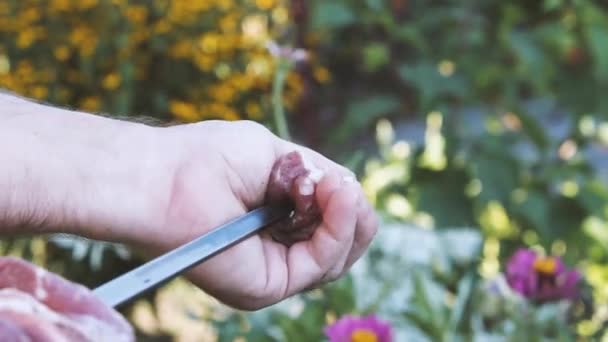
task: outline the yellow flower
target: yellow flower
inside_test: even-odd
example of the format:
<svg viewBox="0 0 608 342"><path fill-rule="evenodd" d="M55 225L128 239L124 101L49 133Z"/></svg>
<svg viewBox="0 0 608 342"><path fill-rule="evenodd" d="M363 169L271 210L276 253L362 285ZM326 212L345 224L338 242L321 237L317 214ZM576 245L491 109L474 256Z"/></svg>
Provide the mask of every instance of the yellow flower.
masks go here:
<svg viewBox="0 0 608 342"><path fill-rule="evenodd" d="M209 89L209 93L212 98L216 101L227 103L232 102L236 94L235 89L228 85L224 84L218 84L220 85L213 86Z"/></svg>
<svg viewBox="0 0 608 342"><path fill-rule="evenodd" d="M314 76L316 80L320 83L324 83L328 82L331 78L331 76L327 68L323 67L318 67L314 69Z"/></svg>
<svg viewBox="0 0 608 342"><path fill-rule="evenodd" d="M11 32L16 30L15 18L9 17L3 15L1 16L0 17L0 31L7 32Z"/></svg>
<svg viewBox="0 0 608 342"><path fill-rule="evenodd" d="M36 35L35 30L31 29L33 28L29 28L19 32L16 43L17 47L21 49L25 49L31 46L32 44L36 39Z"/></svg>
<svg viewBox="0 0 608 342"><path fill-rule="evenodd" d="M70 10L71 6L70 0L52 0L49 6L49 9L53 12L66 11Z"/></svg>
<svg viewBox="0 0 608 342"><path fill-rule="evenodd" d="M253 120L259 120L263 118L263 114L260 105L252 101L248 101L246 105L246 112L249 118Z"/></svg>
<svg viewBox="0 0 608 342"><path fill-rule="evenodd" d="M224 10L228 10L233 7L234 7L234 3L233 0L216 0L216 6L221 9ZM203 1L202 1L200 2L205 2Z"/></svg>
<svg viewBox="0 0 608 342"><path fill-rule="evenodd" d="M289 12L287 8L281 6L276 8L272 11L272 18L276 24L282 25L287 23L289 19Z"/></svg>
<svg viewBox="0 0 608 342"><path fill-rule="evenodd" d="M211 71L216 62L216 58L211 55L208 55L204 54L200 53L202 54L197 54L197 55L194 60L195 63L200 70L205 71Z"/></svg>
<svg viewBox="0 0 608 342"><path fill-rule="evenodd" d="M148 39L149 37L149 32L146 30L137 30L130 35L131 45L136 45Z"/></svg>
<svg viewBox="0 0 608 342"><path fill-rule="evenodd" d="M81 56L86 57L91 56L95 50L97 46L97 39L95 38L91 38L91 39L84 42L80 45L79 50Z"/></svg>
<svg viewBox="0 0 608 342"><path fill-rule="evenodd" d="M172 45L169 49L169 55L174 58L184 58L189 57L192 53L192 43L189 41L185 40L181 40Z"/></svg>
<svg viewBox="0 0 608 342"><path fill-rule="evenodd" d="M171 26L169 22L167 20L163 19L160 19L154 26L154 32L158 34L161 34L169 32L171 30Z"/></svg>
<svg viewBox="0 0 608 342"><path fill-rule="evenodd" d="M206 33L208 34L203 35L199 41L199 45L203 52L208 53L213 53L217 51L218 47L218 42L223 38L215 34L211 33Z"/></svg>
<svg viewBox="0 0 608 342"><path fill-rule="evenodd" d="M88 29L87 27L80 25L78 27L74 28L70 34L69 39L70 41L73 45L77 45L81 43L85 40L87 39L87 35L89 34Z"/></svg>
<svg viewBox="0 0 608 342"><path fill-rule="evenodd" d="M255 80L253 76L246 74L235 74L225 81L228 82L232 85L231 86L237 89L242 92L245 92L250 90Z"/></svg>
<svg viewBox="0 0 608 342"><path fill-rule="evenodd" d="M237 30L238 26L238 14L236 13L231 13L219 19L219 25L220 29L224 32L233 32Z"/></svg>
<svg viewBox="0 0 608 342"><path fill-rule="evenodd" d="M40 19L40 12L38 8L36 7L29 7L29 8L23 11L19 17L21 21L27 23L34 22Z"/></svg>
<svg viewBox="0 0 608 342"><path fill-rule="evenodd" d="M147 8L141 5L136 5L138 6L129 6L126 11L126 16L129 20L131 22L136 24L143 23L146 19L148 12Z"/></svg>
<svg viewBox="0 0 608 342"><path fill-rule="evenodd" d="M268 32L267 17L263 15L249 15L243 19L242 24L243 37L244 41L250 44L258 44L264 42L268 40Z"/></svg>
<svg viewBox="0 0 608 342"><path fill-rule="evenodd" d="M114 90L118 88L121 83L121 77L118 73L114 72L105 76L102 82L102 86L107 90Z"/></svg>
<svg viewBox="0 0 608 342"><path fill-rule="evenodd" d="M170 111L178 118L187 122L192 122L199 121L200 117L198 112L193 104L182 101L176 100L171 100L169 104Z"/></svg>
<svg viewBox="0 0 608 342"><path fill-rule="evenodd" d="M28 60L23 60L18 62L16 71L16 76L22 79L22 80L26 80L30 79L33 74L34 70L32 63Z"/></svg>
<svg viewBox="0 0 608 342"><path fill-rule="evenodd" d="M81 10L87 10L97 5L98 0L78 0L76 2Z"/></svg>
<svg viewBox="0 0 608 342"><path fill-rule="evenodd" d="M63 45L62 45L55 47L53 51L55 58L60 61L65 61L69 58L70 54L70 50L67 46Z"/></svg>
<svg viewBox="0 0 608 342"><path fill-rule="evenodd" d="M10 71L10 61L8 57L9 56L3 55L5 54L0 54L0 75L9 73Z"/></svg>
<svg viewBox="0 0 608 342"><path fill-rule="evenodd" d="M294 72L292 72L288 74L286 81L287 88L298 94L300 94L303 88L303 82L301 77L298 73Z"/></svg>
<svg viewBox="0 0 608 342"><path fill-rule="evenodd" d="M100 107L100 100L98 97L94 96L90 96L85 98L81 101L80 106L83 110L90 111L97 111Z"/></svg>
<svg viewBox="0 0 608 342"><path fill-rule="evenodd" d="M10 10L10 3L6 1L2 1L1 3L0 1L0 15L5 15L9 14Z"/></svg>
<svg viewBox="0 0 608 342"><path fill-rule="evenodd" d="M218 102L214 102L209 105L209 111L208 115L213 117L217 117L226 120L238 120L239 116L233 108L226 105Z"/></svg>
<svg viewBox="0 0 608 342"><path fill-rule="evenodd" d="M34 86L36 87L32 88L31 94L34 98L39 99L44 99L46 98L48 94L48 90L46 87L40 86Z"/></svg>
<svg viewBox="0 0 608 342"><path fill-rule="evenodd" d="M255 2L257 7L263 10L268 10L275 6L276 5L275 0L256 0Z"/></svg>

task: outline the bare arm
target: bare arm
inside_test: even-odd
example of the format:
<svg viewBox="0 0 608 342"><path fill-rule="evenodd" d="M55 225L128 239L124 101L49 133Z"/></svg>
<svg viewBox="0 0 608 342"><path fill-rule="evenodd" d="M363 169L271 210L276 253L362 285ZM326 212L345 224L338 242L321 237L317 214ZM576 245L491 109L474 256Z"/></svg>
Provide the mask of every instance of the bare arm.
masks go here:
<svg viewBox="0 0 608 342"><path fill-rule="evenodd" d="M78 228L90 227L87 235L106 237L110 235L121 235L114 219L121 216L120 210L127 211L142 204L137 198L140 176L144 171L147 156L145 146L151 139L153 128L144 125L110 119L88 114L43 105L6 94L0 94L0 229L4 232L16 233L47 232L60 230L76 233ZM100 229L111 230L110 234L96 234ZM132 222L123 222L124 225L137 224L135 217Z"/></svg>
<svg viewBox="0 0 608 342"><path fill-rule="evenodd" d="M343 275L365 251L377 229L375 213L349 171L313 151L278 138L261 125L245 121L231 122L215 121L161 128L106 118L38 104L8 95L0 95L0 233L63 231L99 239L128 243L144 247L152 254L160 253L186 242L262 204L265 200L272 168L280 157L296 150L323 175L308 195L316 206L320 219L306 223L306 240L287 244L279 243L265 233L253 236L191 271L190 277L200 287L227 304L244 309L255 309L275 303L301 291L335 279Z"/></svg>

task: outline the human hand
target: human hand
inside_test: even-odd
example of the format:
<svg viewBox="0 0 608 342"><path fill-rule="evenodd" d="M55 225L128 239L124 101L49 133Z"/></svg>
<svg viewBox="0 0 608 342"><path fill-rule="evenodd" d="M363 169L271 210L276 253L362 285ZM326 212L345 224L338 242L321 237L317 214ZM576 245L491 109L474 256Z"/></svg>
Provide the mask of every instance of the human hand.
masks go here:
<svg viewBox="0 0 608 342"><path fill-rule="evenodd" d="M360 186L349 171L313 151L279 139L260 125L249 122L208 121L202 123L158 129L156 150L148 160L145 177L147 186L136 198L146 197L150 202L140 208L155 209L149 213L130 213L140 217L149 217L140 226L129 228L128 240L148 250L163 252L193 239L218 226L263 204L266 197L270 173L277 159L296 150L324 173L313 194L323 218L311 238L288 246L277 242L266 233L255 235L209 260L189 273L190 278L200 287L223 302L240 309L256 309L272 304L304 290L338 278L360 257L370 242L377 229L377 219Z"/></svg>
<svg viewBox="0 0 608 342"><path fill-rule="evenodd" d="M188 275L201 288L225 303L241 309L257 309L277 302L299 292L335 279L345 272L363 253L377 230L377 220L358 183L343 181L352 176L350 172L313 151L279 139L259 124L244 121L236 122L210 121L195 124L158 128L40 105L11 97L0 96L0 159L3 168L0 174L0 224L2 233L37 232L67 232L98 239L127 243L139 247L152 255L159 254L191 240L224 223L264 204L271 170L278 159L295 150L322 171L324 175L316 185L314 195L322 220L309 239L287 246L274 240L265 232L251 237L192 270Z"/></svg>

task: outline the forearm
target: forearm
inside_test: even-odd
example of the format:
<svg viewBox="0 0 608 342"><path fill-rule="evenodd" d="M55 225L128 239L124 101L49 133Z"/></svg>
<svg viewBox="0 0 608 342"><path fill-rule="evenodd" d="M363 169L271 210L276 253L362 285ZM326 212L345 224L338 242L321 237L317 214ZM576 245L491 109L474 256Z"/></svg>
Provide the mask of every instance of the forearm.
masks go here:
<svg viewBox="0 0 608 342"><path fill-rule="evenodd" d="M0 233L7 232L17 233L63 231L103 238L121 237L124 227L138 222L121 211L143 212L141 208L130 207L144 205L137 198L138 188L146 185L141 183L147 157L144 148L150 127L42 105L2 94L0 98Z"/></svg>

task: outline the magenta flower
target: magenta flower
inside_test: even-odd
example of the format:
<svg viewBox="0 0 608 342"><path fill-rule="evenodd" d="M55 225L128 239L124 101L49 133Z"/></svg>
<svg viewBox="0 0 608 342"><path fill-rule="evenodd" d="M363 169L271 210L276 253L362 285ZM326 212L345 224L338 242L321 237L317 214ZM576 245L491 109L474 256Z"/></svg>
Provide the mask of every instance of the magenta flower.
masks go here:
<svg viewBox="0 0 608 342"><path fill-rule="evenodd" d="M378 318L373 315L365 317L348 316L348 315L341 318L333 324L329 326L324 330L330 342L392 342L392 330L389 323L378 319Z"/></svg>
<svg viewBox="0 0 608 342"><path fill-rule="evenodd" d="M506 276L507 281L511 288L525 297L536 301L543 302L565 299L575 299L578 295L578 284L581 278L581 274L575 270L567 270L559 257L542 257L537 255L534 251L527 249L520 249L508 260Z"/></svg>

